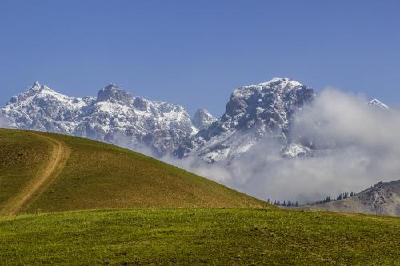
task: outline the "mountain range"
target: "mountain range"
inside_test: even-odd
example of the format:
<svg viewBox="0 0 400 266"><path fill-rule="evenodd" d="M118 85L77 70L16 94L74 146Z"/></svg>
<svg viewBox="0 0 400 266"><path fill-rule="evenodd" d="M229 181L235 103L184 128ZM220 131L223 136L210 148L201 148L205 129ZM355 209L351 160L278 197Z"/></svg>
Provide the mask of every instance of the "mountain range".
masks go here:
<svg viewBox="0 0 400 266"><path fill-rule="evenodd" d="M155 157L160 157L178 148L180 144L198 131L193 125L187 111L181 106L158 101L153 101L140 97L134 97L114 84L109 85L99 91L97 97L85 97L81 98L65 96L36 81L30 89L12 98L1 110L3 116L9 123L11 127L61 133L90 138L125 146L139 150L148 149Z"/></svg>
<svg viewBox="0 0 400 266"><path fill-rule="evenodd" d="M297 81L286 78L275 78L271 80L255 85L244 86L234 90L226 106L226 111L217 119L204 109L199 109L192 118L182 106L131 95L113 83L99 90L97 97L69 97L36 82L26 91L12 98L0 111L1 115L9 127L61 133L108 142L144 152L158 158L171 155L181 159L194 154L209 163L220 161L231 161L243 155L261 140L267 137L278 141L282 146L282 157L295 157L307 155L311 147L292 140L289 134L294 113L313 101L317 93L313 89ZM382 108L389 108L383 103L375 99L369 104Z"/></svg>

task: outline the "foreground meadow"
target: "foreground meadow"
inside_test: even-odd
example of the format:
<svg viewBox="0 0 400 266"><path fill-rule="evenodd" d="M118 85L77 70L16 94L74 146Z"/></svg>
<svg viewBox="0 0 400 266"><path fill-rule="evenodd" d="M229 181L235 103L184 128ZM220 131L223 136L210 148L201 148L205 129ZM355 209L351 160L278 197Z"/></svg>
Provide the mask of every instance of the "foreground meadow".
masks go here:
<svg viewBox="0 0 400 266"><path fill-rule="evenodd" d="M127 265L146 264L166 265L170 264L193 265L205 264L216 265L400 265L400 222L398 218L280 210L272 209L151 209L84 211L49 214L34 214L0 218L0 260L3 265L21 265L47 264L64 265L123 264Z"/></svg>

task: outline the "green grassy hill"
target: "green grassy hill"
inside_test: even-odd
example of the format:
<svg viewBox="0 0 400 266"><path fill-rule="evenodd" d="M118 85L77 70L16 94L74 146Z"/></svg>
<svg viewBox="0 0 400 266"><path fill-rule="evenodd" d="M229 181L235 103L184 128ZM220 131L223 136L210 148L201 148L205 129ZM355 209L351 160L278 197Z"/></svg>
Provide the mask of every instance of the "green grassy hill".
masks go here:
<svg viewBox="0 0 400 266"><path fill-rule="evenodd" d="M203 178L137 153L110 145L79 138L43 133L12 130L0 130L0 265L91 265L106 264L129 265L304 265L400 265L400 218L318 212L285 210L272 207L263 202Z"/></svg>
<svg viewBox="0 0 400 266"><path fill-rule="evenodd" d="M267 209L146 209L67 212L51 214L27 215L0 218L0 265L42 265L46 264L59 265L104 265L108 264L125 265L289 265L400 265L400 218L309 212L291 211L272 208Z"/></svg>
<svg viewBox="0 0 400 266"><path fill-rule="evenodd" d="M90 209L109 208L133 208L162 207L178 208L189 207L264 207L265 203L206 179L140 154L108 144L92 141L86 139L46 133L0 129L0 214L12 214Z"/></svg>

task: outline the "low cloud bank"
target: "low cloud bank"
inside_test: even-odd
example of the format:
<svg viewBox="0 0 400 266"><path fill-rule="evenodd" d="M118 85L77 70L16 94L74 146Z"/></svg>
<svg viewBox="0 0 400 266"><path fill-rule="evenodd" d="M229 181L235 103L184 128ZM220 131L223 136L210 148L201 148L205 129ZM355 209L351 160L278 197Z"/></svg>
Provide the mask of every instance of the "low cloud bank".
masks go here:
<svg viewBox="0 0 400 266"><path fill-rule="evenodd" d="M295 115L291 132L291 138L296 142L310 143L317 151L311 157L291 159L285 159L281 157L281 144L269 139L264 140L243 156L229 164L219 163L211 165L199 162L198 158L188 158L182 161L167 161L242 191L263 199L290 200L296 200L303 202L318 200L328 195L333 196L345 191L353 191L357 192L379 181L400 180L400 116L400 112L396 110L385 110L366 104L366 99L358 96L348 94L332 89L327 89L319 94L312 105L306 107Z"/></svg>

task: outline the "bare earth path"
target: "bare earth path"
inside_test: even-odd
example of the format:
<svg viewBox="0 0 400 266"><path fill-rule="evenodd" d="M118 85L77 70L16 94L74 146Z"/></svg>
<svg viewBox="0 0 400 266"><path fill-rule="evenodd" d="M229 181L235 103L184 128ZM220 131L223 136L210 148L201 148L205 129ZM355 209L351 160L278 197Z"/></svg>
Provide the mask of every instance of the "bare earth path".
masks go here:
<svg viewBox="0 0 400 266"><path fill-rule="evenodd" d="M25 207L42 193L57 177L63 169L69 157L70 153L70 149L62 142L48 136L37 133L32 133L36 136L38 136L44 139L52 145L50 155L48 160L36 175L21 192L9 201L3 209L1 213L8 215L16 215Z"/></svg>

